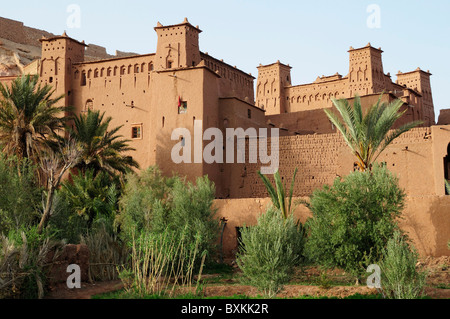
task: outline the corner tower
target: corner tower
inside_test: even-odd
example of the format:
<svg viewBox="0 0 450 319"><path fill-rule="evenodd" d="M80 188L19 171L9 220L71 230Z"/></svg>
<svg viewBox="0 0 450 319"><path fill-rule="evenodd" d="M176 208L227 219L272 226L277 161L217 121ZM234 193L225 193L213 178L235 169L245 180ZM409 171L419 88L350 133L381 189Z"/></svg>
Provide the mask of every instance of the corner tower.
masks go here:
<svg viewBox="0 0 450 319"><path fill-rule="evenodd" d="M428 71L424 71L419 68L415 70L410 72L403 73L399 71L397 75L397 79L396 83L400 85L405 86L416 91L422 95L422 105L424 125L429 126L435 124L435 116L434 107L431 88L430 77L432 74Z"/></svg>
<svg viewBox="0 0 450 319"><path fill-rule="evenodd" d="M162 70L195 66L201 61L199 46L199 35L202 31L197 27L192 26L188 21L186 17L183 23L175 25L165 26L158 22L157 26L154 28L158 36L155 64L155 70Z"/></svg>
<svg viewBox="0 0 450 319"><path fill-rule="evenodd" d="M285 87L291 85L291 72L290 74L291 66L283 64L278 61L277 62L269 65L262 65L258 66L258 75L256 97L256 105L266 111L266 115L280 114L286 112L285 91Z"/></svg>
<svg viewBox="0 0 450 319"><path fill-rule="evenodd" d="M349 54L349 74L348 76L349 80L348 93L351 98L357 94L363 95L383 92L385 88L385 78L382 61L382 51L379 47L378 49L372 47L369 42L365 47L357 49L350 47Z"/></svg>
<svg viewBox="0 0 450 319"><path fill-rule="evenodd" d="M55 95L57 96L64 95L63 102L65 107L72 104L71 88L72 86L72 67L73 63L84 62L85 46L84 42L80 42L71 38L64 32L63 35L50 38L41 37L42 51L41 62L39 74L41 83L50 84L55 88Z"/></svg>

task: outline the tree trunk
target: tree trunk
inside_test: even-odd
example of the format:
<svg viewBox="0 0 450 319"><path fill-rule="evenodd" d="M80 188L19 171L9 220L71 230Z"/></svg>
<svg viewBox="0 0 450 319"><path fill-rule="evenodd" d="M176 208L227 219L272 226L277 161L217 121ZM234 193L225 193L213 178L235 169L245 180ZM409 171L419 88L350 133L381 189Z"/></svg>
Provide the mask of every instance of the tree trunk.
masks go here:
<svg viewBox="0 0 450 319"><path fill-rule="evenodd" d="M41 220L38 227L38 234L41 234L45 226L51 211L52 206L53 202L54 195L55 189L52 184L51 186L50 184L49 188L46 201L46 204L43 215L42 214Z"/></svg>

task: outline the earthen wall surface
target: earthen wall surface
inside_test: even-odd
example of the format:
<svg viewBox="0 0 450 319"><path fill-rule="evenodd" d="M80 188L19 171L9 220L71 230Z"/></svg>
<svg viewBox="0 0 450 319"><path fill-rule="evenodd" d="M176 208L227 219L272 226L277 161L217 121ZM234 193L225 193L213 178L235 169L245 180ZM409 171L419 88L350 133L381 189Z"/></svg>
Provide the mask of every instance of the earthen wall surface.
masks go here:
<svg viewBox="0 0 450 319"><path fill-rule="evenodd" d="M450 219L448 215L450 211L450 196L407 196L405 200L405 208L400 219L398 221L400 226L408 235L414 246L422 257L427 256L450 256L450 251L447 247L447 243L450 237ZM218 210L216 216L218 218L224 218L228 220L223 235L223 252L225 258L233 258L238 248L238 228L251 226L257 224L257 218L271 206L270 198L247 198L243 199L221 199L215 200L214 205ZM294 217L304 223L307 219L312 217L311 211L303 205L299 205L294 209ZM308 200L308 197L293 198L293 202L299 199Z"/></svg>
<svg viewBox="0 0 450 319"><path fill-rule="evenodd" d="M297 181L294 190L294 196L309 196L316 189L326 184L331 185L336 177L345 176L355 169L355 160L340 133L282 136L279 140L279 171L281 176L286 177L288 183L294 171L298 167ZM409 195L435 195L434 165L432 137L430 128L424 128L417 128L405 133L393 142L380 156L377 160L386 164L391 171L399 176L401 186L406 190ZM266 189L257 173L265 164L259 163L252 164L247 162L246 164L230 164L228 168L234 182L230 187L230 198L258 198L268 196Z"/></svg>

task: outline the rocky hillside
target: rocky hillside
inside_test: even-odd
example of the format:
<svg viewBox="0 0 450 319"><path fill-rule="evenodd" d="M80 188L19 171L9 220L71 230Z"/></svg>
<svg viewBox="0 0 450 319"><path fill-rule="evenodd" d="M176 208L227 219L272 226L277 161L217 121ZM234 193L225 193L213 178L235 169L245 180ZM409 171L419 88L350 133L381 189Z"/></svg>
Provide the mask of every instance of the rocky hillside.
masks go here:
<svg viewBox="0 0 450 319"><path fill-rule="evenodd" d="M33 61L41 58L41 45L39 41L43 36L48 37L56 36L46 31L32 28L25 26L21 22L0 17L0 76L14 76L22 74L24 67ZM94 44L88 44L85 54L85 60L88 61L135 55L137 53L132 53L116 51L116 55L112 55L108 54L105 48Z"/></svg>

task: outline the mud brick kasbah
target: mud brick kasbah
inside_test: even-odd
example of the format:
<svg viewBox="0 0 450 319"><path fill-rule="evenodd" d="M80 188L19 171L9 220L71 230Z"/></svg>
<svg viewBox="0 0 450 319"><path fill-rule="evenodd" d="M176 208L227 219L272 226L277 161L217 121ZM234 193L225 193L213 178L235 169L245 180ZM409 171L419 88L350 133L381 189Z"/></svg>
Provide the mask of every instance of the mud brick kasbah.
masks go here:
<svg viewBox="0 0 450 319"><path fill-rule="evenodd" d="M194 120L202 120L203 130L212 127L220 128L225 134L225 128L280 128L279 172L289 180L295 168L299 169L294 193L295 197L308 197L315 189L331 183L338 176L344 176L354 170L354 160L343 140L326 116L323 110L332 107L331 98L352 98L358 93L365 108L375 103L383 91L383 101L402 100L405 114L395 125L415 120L423 120L423 125L399 137L379 158L399 179L407 194L406 205L401 225L408 233L422 256L441 256L450 254L447 243L450 238L450 196L445 195L444 178L450 179L450 110L442 110L436 125L430 78L431 72L419 69L397 73L395 82L383 71L382 50L369 44L364 47L349 49L349 71L347 75L319 76L313 83L292 85L290 66L279 61L268 65L258 65L258 78L199 50L200 27L191 25L187 19L178 24L165 26L158 22L154 29L158 37L156 53L108 57L86 58L91 46L69 37L66 33L56 36L26 27L16 21L1 18L0 39L24 43L15 39L18 35L27 36L27 40L41 46L41 57L23 67L23 73L39 73L41 82L53 85L58 95L65 94L62 105L73 106L77 114L93 109L103 111L112 118L112 126L124 125L119 133L131 140L131 145L137 150L131 153L143 168L156 164L167 174L177 173L191 180L206 174L215 182L217 190L215 206L218 210L217 217L226 219L227 223L223 233L223 246L225 257L232 257L236 250L239 227L253 224L270 203L263 184L257 174L262 164L236 163L207 163L175 164L171 159L171 148L180 141L171 141L172 131L176 128L187 128L194 134ZM310 214L307 208L300 206L294 212L304 222ZM14 76L0 77L2 83L9 83ZM93 46L95 52L102 48Z"/></svg>

